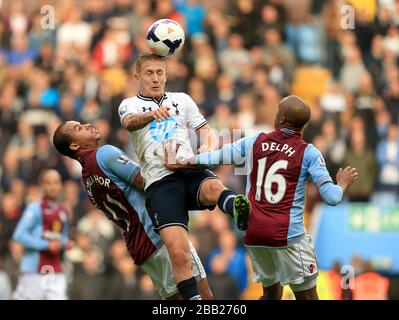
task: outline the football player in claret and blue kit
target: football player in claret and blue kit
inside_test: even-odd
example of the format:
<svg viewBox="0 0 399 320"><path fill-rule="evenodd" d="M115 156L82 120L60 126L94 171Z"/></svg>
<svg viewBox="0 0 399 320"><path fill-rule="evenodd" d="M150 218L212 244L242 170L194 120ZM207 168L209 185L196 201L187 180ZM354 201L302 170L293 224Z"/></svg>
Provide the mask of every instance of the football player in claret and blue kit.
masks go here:
<svg viewBox="0 0 399 320"><path fill-rule="evenodd" d="M309 120L311 112L307 104L298 96L289 96L281 100L275 119L275 131L268 133L258 133L241 139L231 144L225 144L220 150L199 154L194 158L186 159L185 164L176 163L176 159L169 159L168 149L165 148L167 168L175 170L199 165L213 168L223 164L245 165L247 176L246 193L252 206L249 226L244 237L244 243L249 253L254 270L254 281L262 283L264 292L263 299L282 299L283 286L289 285L298 299L318 299L316 285L318 266L311 237L306 232L303 215L304 211L306 182L309 177L316 186L324 202L331 205L336 205L342 201L344 191L357 179L357 169L349 167L339 170L336 176L337 184L334 184L327 169L321 152L311 144L306 143L302 138L301 131Z"/></svg>
<svg viewBox="0 0 399 320"><path fill-rule="evenodd" d="M108 145L99 146L100 134L91 124L82 124L76 121L69 121L60 125L55 132L53 139L53 144L60 153L79 161L82 166L82 180L92 204L104 212L106 216L122 230L128 251L136 264L151 277L156 290L163 299L181 299L173 278L172 267L167 250L163 244L159 235L154 231L152 223L145 206L145 199L143 191L143 179L140 174L140 167L135 163L122 151L114 146ZM202 299L211 299L212 295L207 283L205 271L194 247L189 243L191 268L196 282L198 281L199 292Z"/></svg>

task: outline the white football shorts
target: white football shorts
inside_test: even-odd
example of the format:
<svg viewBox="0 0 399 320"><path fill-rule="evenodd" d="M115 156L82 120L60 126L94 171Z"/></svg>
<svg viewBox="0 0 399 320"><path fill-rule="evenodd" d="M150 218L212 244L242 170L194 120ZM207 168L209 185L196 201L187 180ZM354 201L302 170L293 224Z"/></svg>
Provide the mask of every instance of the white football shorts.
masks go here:
<svg viewBox="0 0 399 320"><path fill-rule="evenodd" d="M64 300L68 299L67 294L67 283L65 275L62 273L45 274L33 273L22 273L19 277L17 286L15 290L12 295L11 299L16 300Z"/></svg>
<svg viewBox="0 0 399 320"><path fill-rule="evenodd" d="M264 287L269 287L277 283L283 286L289 285L294 292L307 290L315 286L318 273L318 266L311 237L307 234L297 242L287 247L283 248L250 247L246 247L250 256L254 271L253 277L255 282L261 282Z"/></svg>
<svg viewBox="0 0 399 320"><path fill-rule="evenodd" d="M163 300L178 293L179 293L174 278L172 270L172 266L166 246L164 245L159 249L140 266L142 270L148 274L151 278L155 288ZM195 249L190 242L190 247L192 259L192 268L193 276L199 281L206 278L206 274L205 270Z"/></svg>

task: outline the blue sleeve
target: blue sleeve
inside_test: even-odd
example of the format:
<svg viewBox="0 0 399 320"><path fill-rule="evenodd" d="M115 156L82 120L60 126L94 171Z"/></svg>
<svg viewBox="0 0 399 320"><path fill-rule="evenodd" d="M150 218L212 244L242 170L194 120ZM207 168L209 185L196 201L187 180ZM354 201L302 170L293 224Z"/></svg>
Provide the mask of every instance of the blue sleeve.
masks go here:
<svg viewBox="0 0 399 320"><path fill-rule="evenodd" d="M312 181L317 187L319 189L324 183L333 181L328 171L323 157L320 151L315 147L311 144L309 144L305 151L304 156L304 161L308 172L310 176Z"/></svg>
<svg viewBox="0 0 399 320"><path fill-rule="evenodd" d="M105 173L110 172L117 177L122 180L128 183L132 183L139 172L141 168L135 163L120 149L110 145L105 145L98 150L97 155L97 161L99 165Z"/></svg>
<svg viewBox="0 0 399 320"><path fill-rule="evenodd" d="M33 230L40 222L41 217L40 208L36 203L27 207L18 223L13 235L13 240L20 243L24 245L25 248L37 250L44 250L48 249L48 241L44 239L39 236L34 235Z"/></svg>
<svg viewBox="0 0 399 320"><path fill-rule="evenodd" d="M330 205L335 206L339 204L342 200L343 196L343 191L341 187L331 182L327 182L320 186L319 191L320 194L324 202L325 202Z"/></svg>
<svg viewBox="0 0 399 320"><path fill-rule="evenodd" d="M240 165L244 164L246 160L250 157L253 145L258 137L259 133L243 138L233 143L223 145L222 148L215 151L202 153L195 156L195 160L198 165L207 167L212 168L216 167L220 165L226 165L231 164Z"/></svg>

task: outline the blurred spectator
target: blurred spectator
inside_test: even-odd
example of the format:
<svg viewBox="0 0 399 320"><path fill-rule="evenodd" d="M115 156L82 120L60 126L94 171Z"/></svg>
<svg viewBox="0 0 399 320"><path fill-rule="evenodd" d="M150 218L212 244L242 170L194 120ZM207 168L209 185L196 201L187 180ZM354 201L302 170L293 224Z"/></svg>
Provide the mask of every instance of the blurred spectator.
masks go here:
<svg viewBox="0 0 399 320"><path fill-rule="evenodd" d="M137 273L137 267L132 260L130 256L125 255L117 259L114 263L115 273L111 277L110 285L107 289L108 299L126 300L141 299L139 288Z"/></svg>
<svg viewBox="0 0 399 320"><path fill-rule="evenodd" d="M376 168L375 158L372 150L367 146L365 134L362 131L356 130L351 133L350 140L350 146L345 155L342 166L344 167L349 166L356 167L359 174L359 180L348 189L347 194L350 200L356 202L368 202L373 191Z"/></svg>
<svg viewBox="0 0 399 320"><path fill-rule="evenodd" d="M155 14L158 19L165 18L173 20L177 22L182 26L186 25L185 24L185 20L182 14L177 11L176 10L174 3L172 0L156 0L156 10Z"/></svg>
<svg viewBox="0 0 399 320"><path fill-rule="evenodd" d="M203 114L207 117L213 114L214 109L215 105L215 97L206 94L206 89L203 81L200 78L194 77L189 80L188 86L188 93L193 100L197 105Z"/></svg>
<svg viewBox="0 0 399 320"><path fill-rule="evenodd" d="M366 70L364 65L362 61L361 53L359 49L355 47L349 47L344 54L345 58L345 62L341 69L340 74L340 82L344 89L348 91L353 92L359 89L360 85L360 81L359 80L361 76Z"/></svg>
<svg viewBox="0 0 399 320"><path fill-rule="evenodd" d="M186 89L187 84L186 81L188 71L185 65L181 63L177 57L171 57L167 62L168 78L167 87L167 91L178 91L178 92L187 90Z"/></svg>
<svg viewBox="0 0 399 320"><path fill-rule="evenodd" d="M13 35L11 39L11 50L9 51L7 60L10 65L14 65L18 66L27 63L33 63L36 57L37 53L34 49L28 46L28 40L25 34L18 33Z"/></svg>
<svg viewBox="0 0 399 320"><path fill-rule="evenodd" d="M321 109L327 113L334 115L338 112L342 112L345 111L346 107L345 95L342 91L342 89L338 83L331 83L331 84L328 89L320 98L320 105ZM313 110L312 108L312 112L313 114Z"/></svg>
<svg viewBox="0 0 399 320"><path fill-rule="evenodd" d="M338 170L342 162L345 155L346 149L346 145L344 140L339 135L337 131L336 123L332 120L328 120L323 123L322 132L322 136L325 140L326 145L326 149L323 153L327 167L334 177L334 175Z"/></svg>
<svg viewBox="0 0 399 320"><path fill-rule="evenodd" d="M226 103L220 103L215 106L215 109L213 115L208 119L209 123L212 128L219 131L225 129L230 129L231 127L231 111L230 106Z"/></svg>
<svg viewBox="0 0 399 320"><path fill-rule="evenodd" d="M17 281L18 273L18 268L15 262L12 257L11 253L11 243L12 235L15 229L21 214L21 208L17 198L14 194L10 193L6 193L1 196L0 219L0 262L3 270L7 272L11 278L13 289L15 286Z"/></svg>
<svg viewBox="0 0 399 320"><path fill-rule="evenodd" d="M244 130L252 129L254 127L255 119L255 109L254 100L253 96L249 93L244 92L239 97L238 95L237 104L237 110L238 108L237 117L237 123L238 127Z"/></svg>
<svg viewBox="0 0 399 320"><path fill-rule="evenodd" d="M376 158L378 166L377 185L377 189L380 191L385 191L392 194L392 198L391 203L394 203L397 195L399 191L399 139L398 126L392 123L388 128L387 132L387 136L378 143L376 151Z"/></svg>
<svg viewBox="0 0 399 320"><path fill-rule="evenodd" d="M294 49L298 57L299 61L306 63L319 63L323 62L324 58L324 49L322 45L324 41L322 37L320 25L320 21L316 17L309 15L304 19L297 24L292 23L288 23L286 26L287 41Z"/></svg>
<svg viewBox="0 0 399 320"><path fill-rule="evenodd" d="M256 42L256 33L253 27L254 24L261 25L260 20L259 9L256 1L248 0L237 0L233 1L230 1L227 10L228 15L231 16L232 31L241 35L245 42L245 47L249 47L253 46Z"/></svg>
<svg viewBox="0 0 399 320"><path fill-rule="evenodd" d="M230 33L230 27L228 21L225 16L219 8L213 7L207 11L206 19L204 22L204 26L207 35L210 35L212 44L215 49L216 53L220 53L222 51L227 48L227 40Z"/></svg>
<svg viewBox="0 0 399 320"><path fill-rule="evenodd" d="M220 52L219 57L219 62L223 71L234 81L238 80L242 69L245 64L249 63L251 58L248 50L243 47L243 38L239 35L234 33L228 36L228 47Z"/></svg>
<svg viewBox="0 0 399 320"><path fill-rule="evenodd" d="M217 89L217 98L219 102L227 104L231 110L235 112L236 110L236 94L234 86L234 82L232 78L223 72L218 78L217 81L216 85Z"/></svg>
<svg viewBox="0 0 399 320"><path fill-rule="evenodd" d="M86 212L85 208L82 203L80 197L80 192L81 192L79 183L73 180L65 180L64 183L64 205L71 213L71 224L76 225L79 220L83 217Z"/></svg>
<svg viewBox="0 0 399 320"><path fill-rule="evenodd" d="M0 92L0 133L1 137L0 148L2 150L10 139L12 134L16 131L17 125L18 120L23 110L23 104L22 99L17 96L17 89L15 83L10 82L5 84Z"/></svg>
<svg viewBox="0 0 399 320"><path fill-rule="evenodd" d="M283 66L285 72L292 76L292 72L295 68L296 63L295 56L291 48L287 44L283 43L280 32L274 28L266 29L263 35L264 43L262 47L263 51L265 65L270 67L276 64L279 64Z"/></svg>
<svg viewBox="0 0 399 320"><path fill-rule="evenodd" d="M194 236L197 240L198 244L201 244L197 247L195 247L200 258L203 262L209 251L215 247L217 243L217 237L212 229L211 221L219 216L214 213L214 212L210 214L206 212L204 213L197 214L192 217L192 220L190 216L190 221L193 225L192 231L190 234Z"/></svg>
<svg viewBox="0 0 399 320"><path fill-rule="evenodd" d="M99 106L95 100L87 100L80 113L80 117L84 124L85 123L93 123L98 119L101 117L102 113L101 108L100 110Z"/></svg>
<svg viewBox="0 0 399 320"><path fill-rule="evenodd" d="M188 36L192 36L197 34L203 32L203 21L205 17L205 9L200 0L188 0L186 1L179 1L176 7L177 11L181 13L184 17L186 23L187 29Z"/></svg>
<svg viewBox="0 0 399 320"><path fill-rule="evenodd" d="M139 294L140 300L158 300L159 298L158 294L157 293L154 288L153 284L149 275L145 274L143 275L142 275L139 281Z"/></svg>
<svg viewBox="0 0 399 320"><path fill-rule="evenodd" d="M363 274L357 276L354 280L355 284L353 291L353 300L387 300L388 296L389 282L387 278L382 276L377 273L373 271L372 266L370 262L365 262L365 269Z"/></svg>
<svg viewBox="0 0 399 320"><path fill-rule="evenodd" d="M222 299L231 300L239 300L239 292L237 288L236 284L233 278L227 273L228 259L221 255L217 255L212 259L210 267L211 274L207 276L210 287L213 294L213 298L217 300L224 300Z"/></svg>
<svg viewBox="0 0 399 320"><path fill-rule="evenodd" d="M106 280L103 274L103 266L102 255L98 249L90 248L84 255L82 263L76 266L73 276L73 281L70 288L70 298L78 300L90 300L105 299L106 297L107 283L104 281Z"/></svg>
<svg viewBox="0 0 399 320"><path fill-rule="evenodd" d="M81 8L79 6L75 6L70 12L69 19L61 24L57 32L57 53L58 59L64 63L71 60L84 62L91 44L92 38L92 30L89 24L82 20L83 13ZM79 34L79 37L75 36Z"/></svg>
<svg viewBox="0 0 399 320"><path fill-rule="evenodd" d="M383 39L384 39L381 35L377 34L372 38L371 48L370 52L366 53L364 58L365 64L373 79L373 82L378 92L380 92L382 88L383 84L383 64L382 60L383 58Z"/></svg>
<svg viewBox="0 0 399 320"><path fill-rule="evenodd" d="M106 248L108 248L113 238L115 233L115 229L113 225L108 221L100 210L96 209L90 211L82 218L78 221L77 226L77 230L81 233L88 234L92 242L94 243L104 252Z"/></svg>
<svg viewBox="0 0 399 320"><path fill-rule="evenodd" d="M399 108L397 107L399 104L399 68L396 66L391 66L390 73L389 71L390 78L384 91L383 96L386 106L387 110L390 114L393 122L397 124L399 123Z"/></svg>
<svg viewBox="0 0 399 320"><path fill-rule="evenodd" d="M33 16L32 25L28 34L28 43L29 43L28 47L32 49L36 52L39 52L44 44L48 42L52 46L55 42L55 34L54 30L48 29L43 29L41 23L42 25L42 16L39 11Z"/></svg>
<svg viewBox="0 0 399 320"><path fill-rule="evenodd" d="M239 290L240 295L247 286L247 274L248 272L246 262L246 253L243 247L237 246L237 239L234 233L230 230L226 230L220 233L218 241L218 246L209 252L206 262L206 268L208 273L211 273L211 268L212 262L215 257L221 256L227 260L227 267L226 272L233 278L236 285ZM221 270L217 268L217 270Z"/></svg>

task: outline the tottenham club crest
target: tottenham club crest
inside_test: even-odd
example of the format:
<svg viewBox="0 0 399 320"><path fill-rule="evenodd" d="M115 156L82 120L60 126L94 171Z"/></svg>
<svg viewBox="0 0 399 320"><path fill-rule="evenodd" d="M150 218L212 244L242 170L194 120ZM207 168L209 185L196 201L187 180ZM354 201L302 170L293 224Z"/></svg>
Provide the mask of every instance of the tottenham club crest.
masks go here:
<svg viewBox="0 0 399 320"><path fill-rule="evenodd" d="M122 106L119 111L119 115L122 116L127 112L127 106Z"/></svg>

